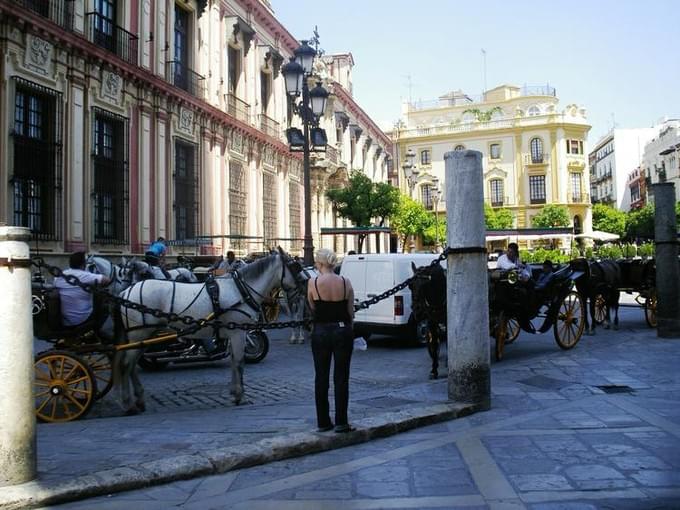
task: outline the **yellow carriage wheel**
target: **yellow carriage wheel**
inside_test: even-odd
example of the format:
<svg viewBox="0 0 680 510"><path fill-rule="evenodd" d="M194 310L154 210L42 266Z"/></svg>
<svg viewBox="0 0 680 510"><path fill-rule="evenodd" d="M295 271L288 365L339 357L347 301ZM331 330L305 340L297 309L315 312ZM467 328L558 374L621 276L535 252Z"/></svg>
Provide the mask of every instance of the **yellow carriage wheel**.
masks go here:
<svg viewBox="0 0 680 510"><path fill-rule="evenodd" d="M648 325L653 328L657 328L657 317L656 313L657 307L657 297L655 289L648 296L645 300L644 305L645 318Z"/></svg>
<svg viewBox="0 0 680 510"><path fill-rule="evenodd" d="M594 297L595 305L595 313L594 320L597 325L603 324L606 318L607 310L607 304L604 296L600 292Z"/></svg>
<svg viewBox="0 0 680 510"><path fill-rule="evenodd" d="M560 348L567 350L573 348L579 341L583 333L585 326L585 309L582 298L577 293L572 291L567 294L560 305L553 327L555 339Z"/></svg>
<svg viewBox="0 0 680 510"><path fill-rule="evenodd" d="M280 312L280 304L279 300L282 295L282 290L277 288L272 290L270 294L271 302L263 305L263 312L264 318L266 322L273 322L277 320L279 316Z"/></svg>
<svg viewBox="0 0 680 510"><path fill-rule="evenodd" d="M507 333L505 341L506 345L511 343L516 340L520 333L520 326L518 320L514 318L510 318L507 322Z"/></svg>
<svg viewBox="0 0 680 510"><path fill-rule="evenodd" d="M497 321L495 333L495 355L496 361L501 361L503 357L504 351L504 347L507 341L508 335L508 319L504 312L500 312Z"/></svg>
<svg viewBox="0 0 680 510"><path fill-rule="evenodd" d="M76 355L63 351L46 351L37 356L34 364L35 372L35 406L37 419L44 422L66 422L75 420L87 414L93 404L97 390L95 378L91 370L83 359Z"/></svg>
<svg viewBox="0 0 680 510"><path fill-rule="evenodd" d="M95 395L96 400L103 398L110 390L113 384L112 373L112 365L113 355L109 353L99 352L93 352L89 353L83 353L80 355L83 360L91 370L96 381L96 387L97 391Z"/></svg>

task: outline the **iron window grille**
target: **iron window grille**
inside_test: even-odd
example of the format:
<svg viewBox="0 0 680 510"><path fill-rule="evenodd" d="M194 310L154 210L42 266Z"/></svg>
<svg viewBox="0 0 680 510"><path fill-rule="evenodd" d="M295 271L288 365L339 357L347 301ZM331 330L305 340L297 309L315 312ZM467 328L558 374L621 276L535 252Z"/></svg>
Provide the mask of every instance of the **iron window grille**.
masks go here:
<svg viewBox="0 0 680 510"><path fill-rule="evenodd" d="M428 184L421 185L421 200L424 206L428 210L433 210L433 189L432 185Z"/></svg>
<svg viewBox="0 0 680 510"><path fill-rule="evenodd" d="M72 0L14 0L15 3L40 15L48 19L67 30L72 30L73 25L74 9L75 2Z"/></svg>
<svg viewBox="0 0 680 510"><path fill-rule="evenodd" d="M572 202L581 202L582 197L581 188L581 173L571 172L571 188Z"/></svg>
<svg viewBox="0 0 680 510"><path fill-rule="evenodd" d="M95 242L103 244L120 245L128 243L129 203L128 196L129 192L128 145L128 119L104 110L94 108L93 143L93 180L92 200L93 214L93 237Z"/></svg>
<svg viewBox="0 0 680 510"><path fill-rule="evenodd" d="M504 201L504 190L503 181L500 179L492 179L490 182L491 202L491 205L495 207L503 206Z"/></svg>
<svg viewBox="0 0 680 510"><path fill-rule="evenodd" d="M539 176L529 176L530 186L530 200L531 204L542 204L546 203L545 182L545 178L544 174Z"/></svg>
<svg viewBox="0 0 680 510"><path fill-rule="evenodd" d="M431 163L431 154L430 150L422 150L420 154L421 158L421 165L430 165Z"/></svg>
<svg viewBox="0 0 680 510"><path fill-rule="evenodd" d="M62 97L58 92L17 77L13 77L15 84L14 123L12 133L14 155L12 173L9 180L12 197L13 224L30 228L36 239L43 240L60 240L62 229Z"/></svg>
<svg viewBox="0 0 680 510"><path fill-rule="evenodd" d="M289 211L290 225L291 251L300 251L302 247L301 240L301 228L300 185L294 182L289 182Z"/></svg>
<svg viewBox="0 0 680 510"><path fill-rule="evenodd" d="M230 161L229 166L229 215L230 235L235 236L246 236L247 214L247 185L246 174L241 163ZM234 239L233 242L235 248L240 249L244 248L242 240Z"/></svg>
<svg viewBox="0 0 680 510"><path fill-rule="evenodd" d="M175 140L175 164L173 177L174 195L175 239L194 239L198 233L199 219L198 197L199 193L199 172L198 149L196 145L177 140Z"/></svg>
<svg viewBox="0 0 680 510"><path fill-rule="evenodd" d="M543 163L543 156L544 158L543 149L543 141L539 138L533 138L530 143L531 156L531 160L533 164L538 164Z"/></svg>
<svg viewBox="0 0 680 510"><path fill-rule="evenodd" d="M265 243L277 237L278 230L277 217L277 187L276 176L264 171L263 178L263 231Z"/></svg>

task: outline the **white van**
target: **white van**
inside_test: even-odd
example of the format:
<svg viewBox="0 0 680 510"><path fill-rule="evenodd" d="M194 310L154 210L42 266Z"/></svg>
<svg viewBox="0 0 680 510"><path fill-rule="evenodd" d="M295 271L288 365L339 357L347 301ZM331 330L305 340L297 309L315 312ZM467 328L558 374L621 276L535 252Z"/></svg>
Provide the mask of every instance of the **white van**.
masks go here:
<svg viewBox="0 0 680 510"><path fill-rule="evenodd" d="M349 278L353 286L355 304L378 295L402 282L413 275L411 264L412 262L418 267L430 264L439 255L421 253L415 254L388 253L384 254L367 254L349 255L344 258L339 275ZM356 312L355 319L355 333L366 336L375 333L403 335L411 338L415 338L415 324L411 316L411 290L407 287L394 295L371 306L367 309ZM442 261L442 267L446 268L446 262Z"/></svg>

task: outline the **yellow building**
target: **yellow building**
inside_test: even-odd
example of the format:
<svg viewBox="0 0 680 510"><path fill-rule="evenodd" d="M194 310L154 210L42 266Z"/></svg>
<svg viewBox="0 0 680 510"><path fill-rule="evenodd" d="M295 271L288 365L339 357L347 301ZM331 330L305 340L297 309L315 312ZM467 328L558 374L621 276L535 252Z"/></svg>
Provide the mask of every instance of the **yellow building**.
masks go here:
<svg viewBox="0 0 680 510"><path fill-rule="evenodd" d="M484 191L483 199L493 207L503 207L512 211L516 228L531 228L533 216L546 204L567 205L575 233L592 231L586 139L590 126L586 121L585 108L569 104L562 112L558 108L558 99L553 87L520 87L503 85L487 91L480 97L469 96L460 91L450 92L433 101L404 103L401 120L392 134L402 190L423 203L427 209L434 210L435 184L445 190L445 175L444 154L449 151L471 149L483 153ZM404 168L408 149L415 152L415 175ZM445 192L437 205L440 215L446 211Z"/></svg>

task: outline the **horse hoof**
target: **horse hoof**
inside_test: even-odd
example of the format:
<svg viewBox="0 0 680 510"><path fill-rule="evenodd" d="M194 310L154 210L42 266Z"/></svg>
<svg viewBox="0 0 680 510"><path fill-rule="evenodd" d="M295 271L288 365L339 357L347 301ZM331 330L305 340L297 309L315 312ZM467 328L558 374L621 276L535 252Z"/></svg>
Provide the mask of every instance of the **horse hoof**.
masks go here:
<svg viewBox="0 0 680 510"><path fill-rule="evenodd" d="M586 331L586 333L588 336L594 336L595 334L594 330L590 330Z"/></svg>
<svg viewBox="0 0 680 510"><path fill-rule="evenodd" d="M618 325L614 325L613 329L617 331L619 330L619 326Z"/></svg>
<svg viewBox="0 0 680 510"><path fill-rule="evenodd" d="M436 380L438 377L438 373L430 373L429 375L429 379L432 380Z"/></svg>
<svg viewBox="0 0 680 510"><path fill-rule="evenodd" d="M124 413L125 416L133 416L139 414L140 411L135 407L134 407L126 410Z"/></svg>
<svg viewBox="0 0 680 510"><path fill-rule="evenodd" d="M140 413L142 413L146 411L146 407L144 402L137 402L136 405L136 407Z"/></svg>
<svg viewBox="0 0 680 510"><path fill-rule="evenodd" d="M604 329L608 330L610 329L610 325L606 324L605 326L604 324Z"/></svg>

